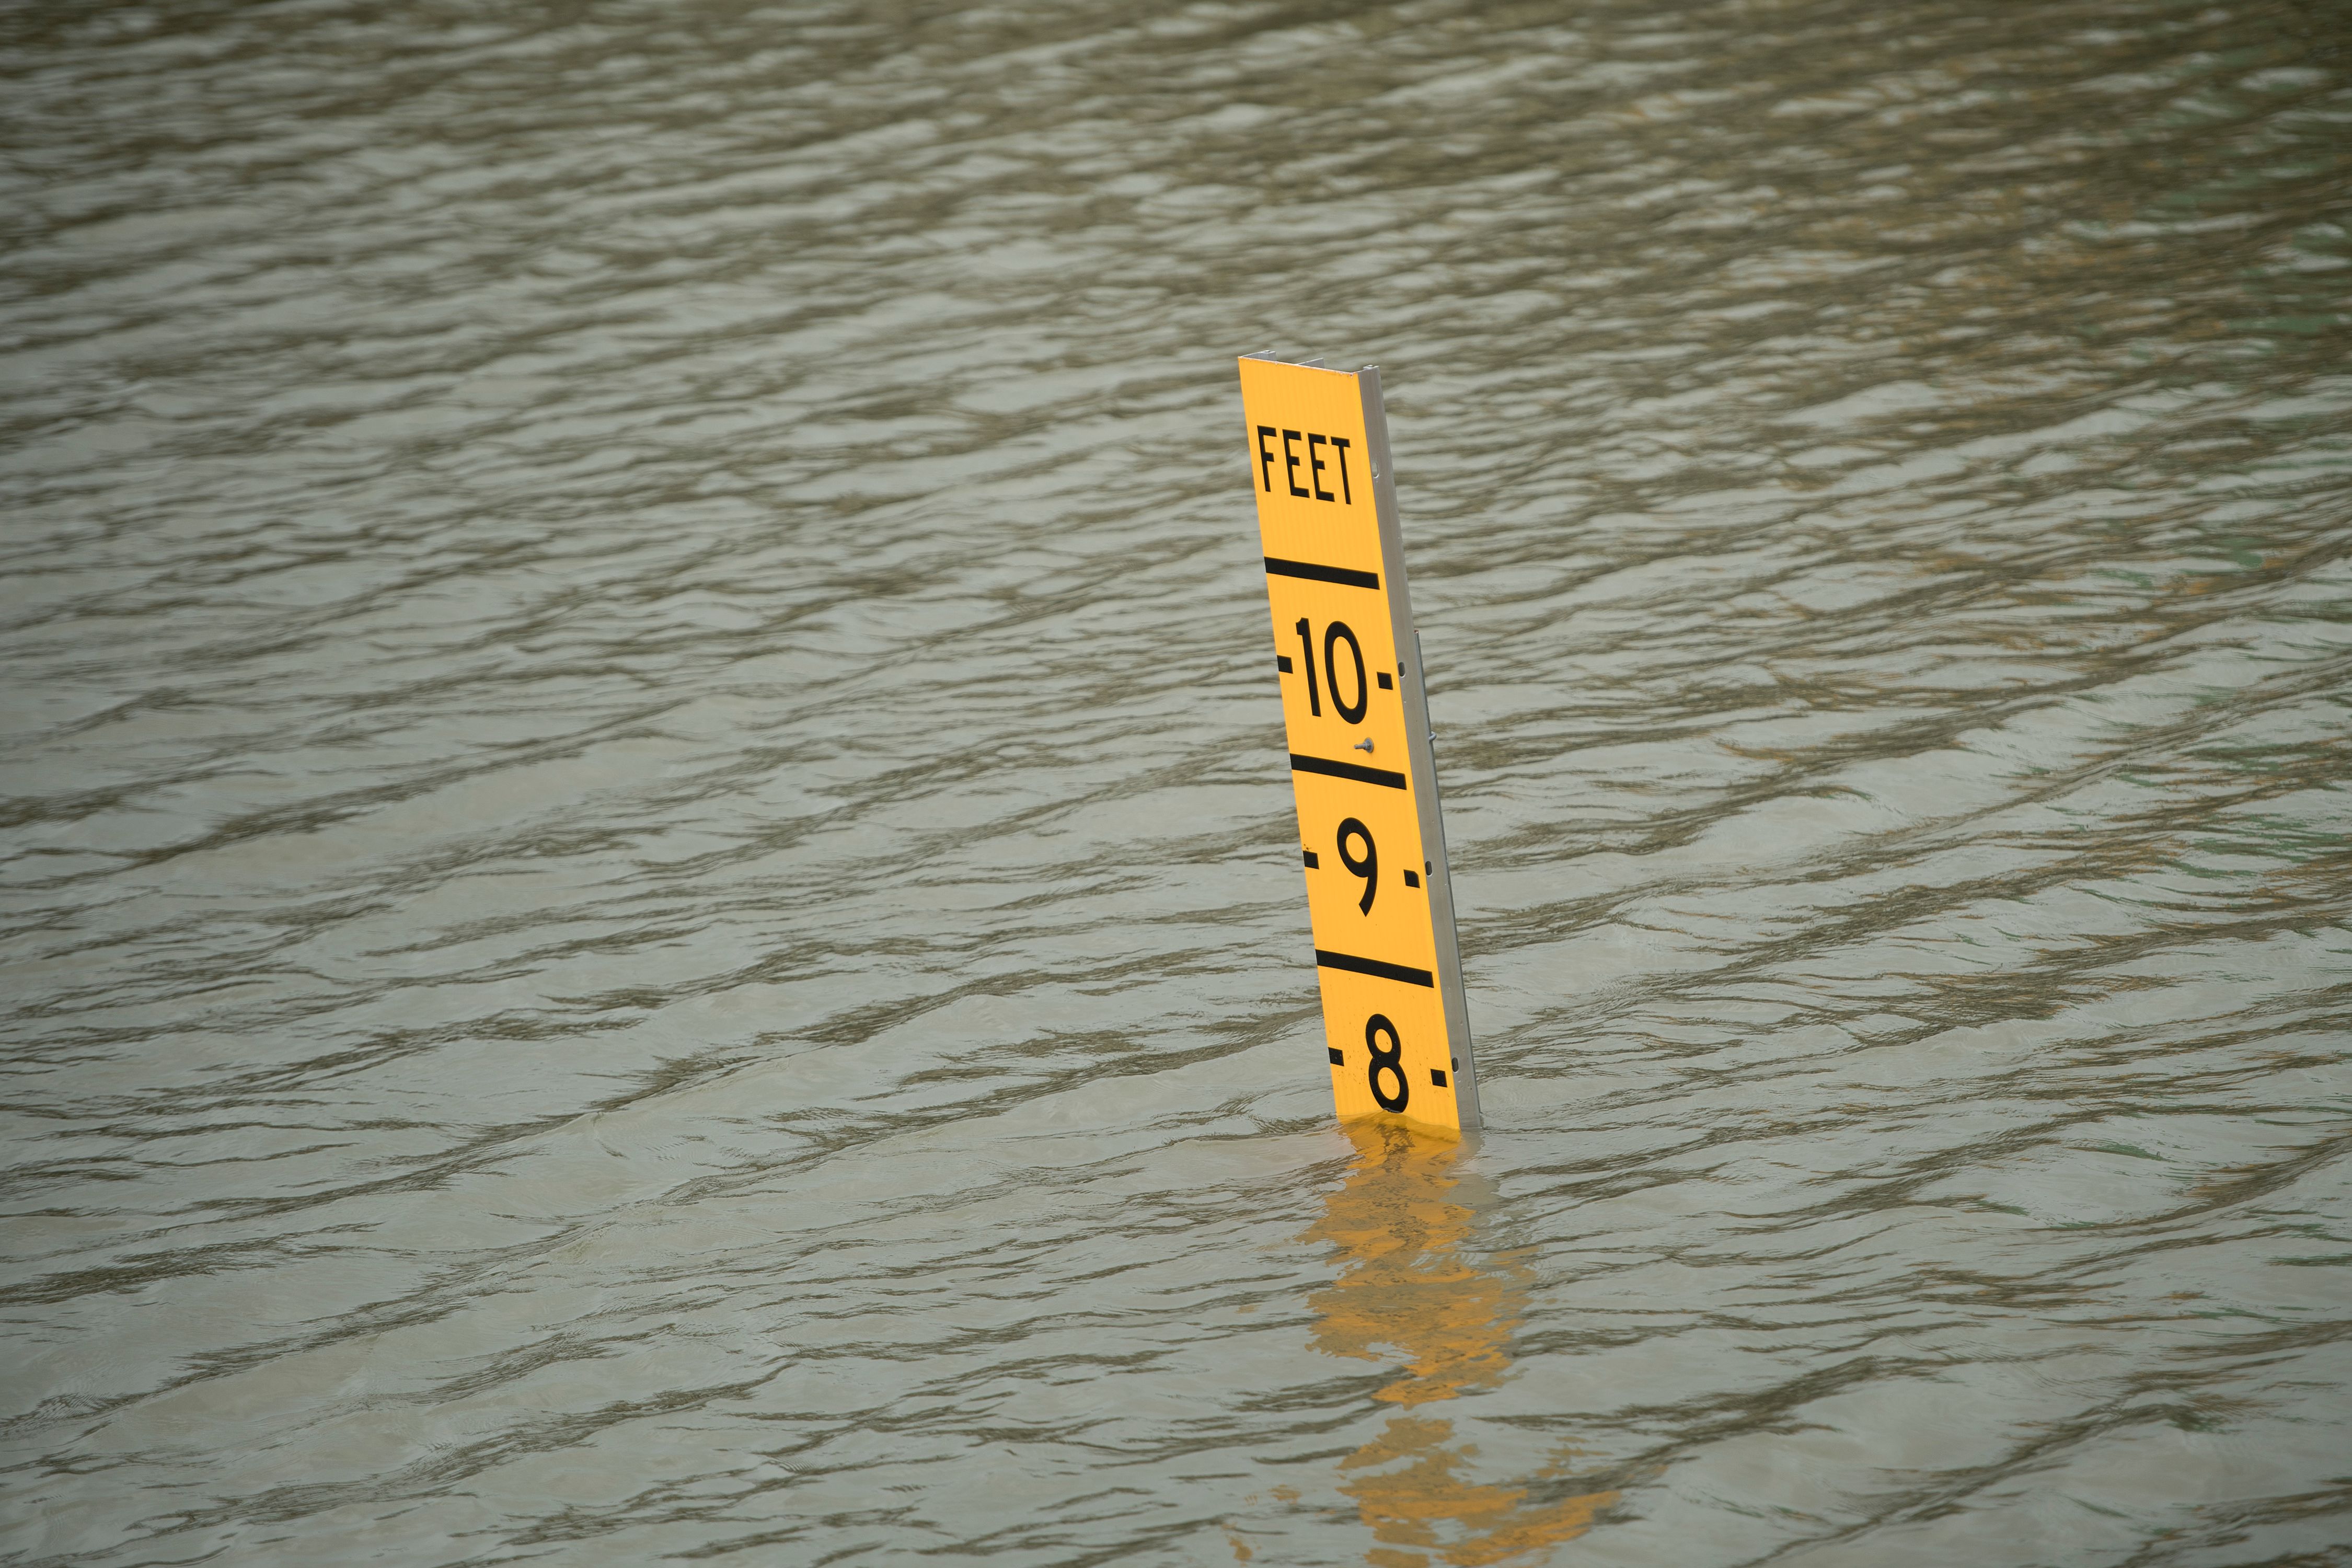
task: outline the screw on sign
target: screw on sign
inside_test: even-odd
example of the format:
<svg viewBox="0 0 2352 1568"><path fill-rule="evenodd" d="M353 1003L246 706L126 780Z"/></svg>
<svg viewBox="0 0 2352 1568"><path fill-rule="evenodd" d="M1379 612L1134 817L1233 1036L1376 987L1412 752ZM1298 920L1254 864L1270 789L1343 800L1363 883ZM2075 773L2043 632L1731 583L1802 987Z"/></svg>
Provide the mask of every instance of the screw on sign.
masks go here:
<svg viewBox="0 0 2352 1568"><path fill-rule="evenodd" d="M1402 561L1379 374L1372 366L1357 374L1247 355L1238 362L1245 420L1336 1108L1339 1118L1401 1121L1453 1135L1479 1125L1477 1094L1461 979L1425 695Z"/></svg>

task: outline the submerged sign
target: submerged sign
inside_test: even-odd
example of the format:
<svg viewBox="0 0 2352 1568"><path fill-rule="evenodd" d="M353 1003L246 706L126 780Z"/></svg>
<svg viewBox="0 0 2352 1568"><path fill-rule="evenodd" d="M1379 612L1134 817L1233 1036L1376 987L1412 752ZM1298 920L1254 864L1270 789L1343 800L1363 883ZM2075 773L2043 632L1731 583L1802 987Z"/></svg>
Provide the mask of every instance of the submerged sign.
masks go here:
<svg viewBox="0 0 2352 1568"><path fill-rule="evenodd" d="M1238 363L1336 1108L1339 1117L1409 1122L1451 1133L1478 1126L1479 1117L1423 678L1405 581L1378 369L1355 374L1249 355Z"/></svg>

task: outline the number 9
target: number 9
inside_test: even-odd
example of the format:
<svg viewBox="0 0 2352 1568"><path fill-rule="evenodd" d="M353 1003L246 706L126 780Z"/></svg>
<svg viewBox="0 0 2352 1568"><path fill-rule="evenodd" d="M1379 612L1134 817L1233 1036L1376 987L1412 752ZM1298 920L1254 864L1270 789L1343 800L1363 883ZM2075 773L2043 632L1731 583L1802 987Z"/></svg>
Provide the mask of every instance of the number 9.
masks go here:
<svg viewBox="0 0 2352 1568"><path fill-rule="evenodd" d="M1365 887L1359 904L1362 912L1369 915L1376 896L1378 866L1376 846L1368 827L1357 818L1349 817L1342 821L1338 829L1337 847L1342 863L1349 873L1364 879ZM1351 836L1360 837L1363 841L1363 853L1360 860L1349 853L1349 842Z"/></svg>

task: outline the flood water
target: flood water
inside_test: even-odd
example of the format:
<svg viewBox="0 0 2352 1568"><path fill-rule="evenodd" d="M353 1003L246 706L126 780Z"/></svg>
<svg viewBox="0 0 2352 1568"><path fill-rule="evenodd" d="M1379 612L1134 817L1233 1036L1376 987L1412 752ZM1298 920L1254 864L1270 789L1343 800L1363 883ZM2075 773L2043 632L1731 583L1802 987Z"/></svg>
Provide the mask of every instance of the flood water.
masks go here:
<svg viewBox="0 0 2352 1568"><path fill-rule="evenodd" d="M414 5L178 1L0 11L0 499L5 500L5 1267L0 1273L0 1561L27 1565L989 1561L1006 1563L2304 1564L2352 1559L2352 15L2330 0L1214 4ZM1489 1130L1452 1145L1333 1125L1233 359L1248 351L1383 368Z"/></svg>

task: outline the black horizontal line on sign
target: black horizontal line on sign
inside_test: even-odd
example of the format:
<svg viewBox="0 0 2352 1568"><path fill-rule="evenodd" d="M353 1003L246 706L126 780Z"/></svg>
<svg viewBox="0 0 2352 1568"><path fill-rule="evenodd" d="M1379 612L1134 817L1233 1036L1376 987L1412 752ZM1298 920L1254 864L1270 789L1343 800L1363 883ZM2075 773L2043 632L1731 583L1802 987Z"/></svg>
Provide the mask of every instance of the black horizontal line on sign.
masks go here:
<svg viewBox="0 0 2352 1568"><path fill-rule="evenodd" d="M1316 954L1317 965L1434 988L1433 975L1429 971L1318 949Z"/></svg>
<svg viewBox="0 0 2352 1568"><path fill-rule="evenodd" d="M1408 781L1403 773L1349 763L1333 761L1291 753L1289 760L1292 770L1337 777L1402 790L1408 788Z"/></svg>
<svg viewBox="0 0 2352 1568"><path fill-rule="evenodd" d="M1378 575L1374 573L1265 556L1264 563L1266 574L1377 590L1380 584Z"/></svg>

